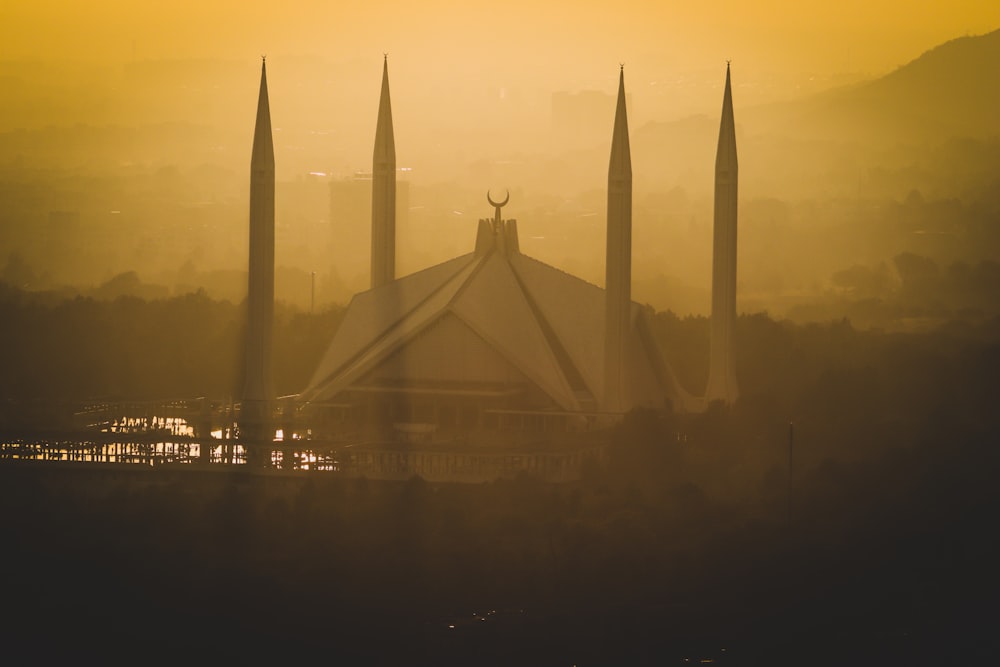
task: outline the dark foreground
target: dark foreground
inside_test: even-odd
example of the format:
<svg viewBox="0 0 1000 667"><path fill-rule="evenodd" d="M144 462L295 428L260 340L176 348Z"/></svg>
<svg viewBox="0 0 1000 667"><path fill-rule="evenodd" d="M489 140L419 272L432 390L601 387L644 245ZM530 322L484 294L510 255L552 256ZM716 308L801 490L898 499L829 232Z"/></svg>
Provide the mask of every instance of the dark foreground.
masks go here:
<svg viewBox="0 0 1000 667"><path fill-rule="evenodd" d="M318 477L263 478L236 472L193 474L135 468L130 472L9 464L0 467L3 537L3 655L38 663L78 658L135 662L278 660L401 665L937 665L998 664L997 518L996 447L979 441L886 452L877 459L819 466L800 475L790 527L785 478L764 475L761 485L726 498L695 482L712 467L693 456L650 454L634 443L660 442L662 424L648 414L629 422L620 434L627 441L607 465L576 485L548 485L526 478L474 486L376 482ZM643 456L645 474L634 469L634 456Z"/></svg>

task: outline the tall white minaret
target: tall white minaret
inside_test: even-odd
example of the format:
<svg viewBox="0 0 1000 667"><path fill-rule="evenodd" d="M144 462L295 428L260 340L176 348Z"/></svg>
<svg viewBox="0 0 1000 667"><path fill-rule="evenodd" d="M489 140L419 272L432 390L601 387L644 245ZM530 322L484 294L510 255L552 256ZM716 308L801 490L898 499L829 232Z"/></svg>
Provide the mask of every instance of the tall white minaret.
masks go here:
<svg viewBox="0 0 1000 667"><path fill-rule="evenodd" d="M249 220L249 239L248 314L246 341L246 365L245 382L240 417L240 430L244 436L253 439L272 439L271 416L275 395L272 379L272 339L273 335L275 211L274 204L275 176L274 156L266 78L266 65L263 61L257 114L252 148Z"/></svg>
<svg viewBox="0 0 1000 667"><path fill-rule="evenodd" d="M374 145L372 175L372 222L371 245L371 287L376 288L395 279L396 193L396 164L394 138L386 56L384 60L381 91Z"/></svg>
<svg viewBox="0 0 1000 667"><path fill-rule="evenodd" d="M720 400L728 404L735 402L739 394L734 369L734 331L736 316L738 164L729 65L727 64L726 79L716 160L713 247L712 304L710 331L710 357L709 374L706 392L706 402Z"/></svg>
<svg viewBox="0 0 1000 667"><path fill-rule="evenodd" d="M624 412L626 395L625 368L625 354L631 319L631 243L632 177L623 67L620 71L618 95L608 173L606 260L605 350L603 410L614 412Z"/></svg>

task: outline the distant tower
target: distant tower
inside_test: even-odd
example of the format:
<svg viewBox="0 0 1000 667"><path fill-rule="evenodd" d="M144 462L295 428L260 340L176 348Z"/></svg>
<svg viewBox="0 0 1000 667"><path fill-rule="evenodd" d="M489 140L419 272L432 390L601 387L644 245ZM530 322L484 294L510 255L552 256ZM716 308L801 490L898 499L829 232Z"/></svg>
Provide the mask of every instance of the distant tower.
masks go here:
<svg viewBox="0 0 1000 667"><path fill-rule="evenodd" d="M275 396L272 380L272 347L274 302L275 178L274 156L266 79L266 66L263 62L251 161L249 236L248 316L246 343L246 373L240 420L241 434L252 439L271 439L271 413Z"/></svg>
<svg viewBox="0 0 1000 667"><path fill-rule="evenodd" d="M734 330L736 319L737 212L738 164L729 67L728 62L716 162L713 256L712 301L710 337L710 363L705 402L720 400L728 404L735 402L739 394L734 371Z"/></svg>
<svg viewBox="0 0 1000 667"><path fill-rule="evenodd" d="M372 182L371 284L372 289L395 279L396 196L396 169L395 150L386 56L384 60L381 93L380 97L373 155Z"/></svg>
<svg viewBox="0 0 1000 667"><path fill-rule="evenodd" d="M632 178L623 67L620 71L618 95L609 165L607 207L605 342L604 409L613 412L623 411L625 398L625 359L626 343L630 329L631 303L631 235Z"/></svg>

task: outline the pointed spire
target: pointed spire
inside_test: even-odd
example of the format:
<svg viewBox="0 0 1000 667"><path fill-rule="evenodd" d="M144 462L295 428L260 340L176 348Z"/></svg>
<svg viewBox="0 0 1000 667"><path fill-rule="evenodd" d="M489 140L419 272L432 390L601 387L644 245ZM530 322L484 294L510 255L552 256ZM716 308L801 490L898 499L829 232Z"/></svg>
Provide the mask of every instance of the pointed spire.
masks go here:
<svg viewBox="0 0 1000 667"><path fill-rule="evenodd" d="M253 143L252 158L252 165L258 162L268 162L273 166L274 157L269 106L269 100L266 76L266 62L262 56L262 64L259 96Z"/></svg>
<svg viewBox="0 0 1000 667"><path fill-rule="evenodd" d="M395 151L393 125L387 65L387 54L384 55L382 79L373 157L375 162L391 162L395 167Z"/></svg>
<svg viewBox="0 0 1000 667"><path fill-rule="evenodd" d="M734 177L738 166L736 146L735 125L732 98L730 68L729 62L727 61L726 77L722 109L716 163L716 172L732 173Z"/></svg>
<svg viewBox="0 0 1000 667"><path fill-rule="evenodd" d="M613 174L618 176L631 175L631 166L630 149L623 68L623 64L620 69L620 75L611 151L609 165L609 176Z"/></svg>
<svg viewBox="0 0 1000 667"><path fill-rule="evenodd" d="M705 397L706 402L719 401L729 404L736 401L739 394L734 365L734 333L737 316L736 305L737 249L738 165L729 63L727 69L716 161L713 241L712 304L710 327L710 353L709 374Z"/></svg>
<svg viewBox="0 0 1000 667"><path fill-rule="evenodd" d="M272 378L272 350L274 295L274 198L275 168L266 76L266 66L262 63L261 80L250 167L249 244L247 312L247 324L245 350L245 381L240 416L240 433L246 439L268 441L273 439L272 412L275 396Z"/></svg>
<svg viewBox="0 0 1000 667"><path fill-rule="evenodd" d="M387 53L384 58L381 89L373 153L372 182L371 274L371 287L376 288L395 279L396 193L396 160L387 64Z"/></svg>
<svg viewBox="0 0 1000 667"><path fill-rule="evenodd" d="M631 328L631 269L632 177L623 66L620 71L618 95L609 165L607 203L605 338L603 409L617 413L626 411L628 403L628 379L626 375L626 348Z"/></svg>

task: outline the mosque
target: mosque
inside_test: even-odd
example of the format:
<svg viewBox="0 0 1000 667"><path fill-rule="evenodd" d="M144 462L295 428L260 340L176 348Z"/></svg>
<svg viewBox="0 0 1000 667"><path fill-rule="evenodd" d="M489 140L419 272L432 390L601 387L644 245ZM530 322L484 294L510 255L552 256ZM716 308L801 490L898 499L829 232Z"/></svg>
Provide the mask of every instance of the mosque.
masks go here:
<svg viewBox="0 0 1000 667"><path fill-rule="evenodd" d="M295 428L306 437L343 443L337 454L344 471L375 478L420 475L428 479L479 481L527 471L548 479L572 479L586 460L603 456L602 433L631 409L642 407L698 411L712 401L734 402L739 394L733 370L732 334L735 321L737 162L730 76L727 69L716 164L709 380L704 395L693 395L680 385L655 340L645 310L631 299L631 235L632 175L623 69L620 73L608 171L606 273L604 289L519 252L517 221L502 216L510 194L498 201L486 193L494 215L479 221L475 244L468 253L404 277L395 276L396 163L387 63L384 61L372 168L371 288L354 296L308 386L293 398ZM279 405L271 380L271 346L274 292L274 162L265 67L263 64L251 163L250 250L245 387L240 412L240 431L246 438L270 439Z"/></svg>

